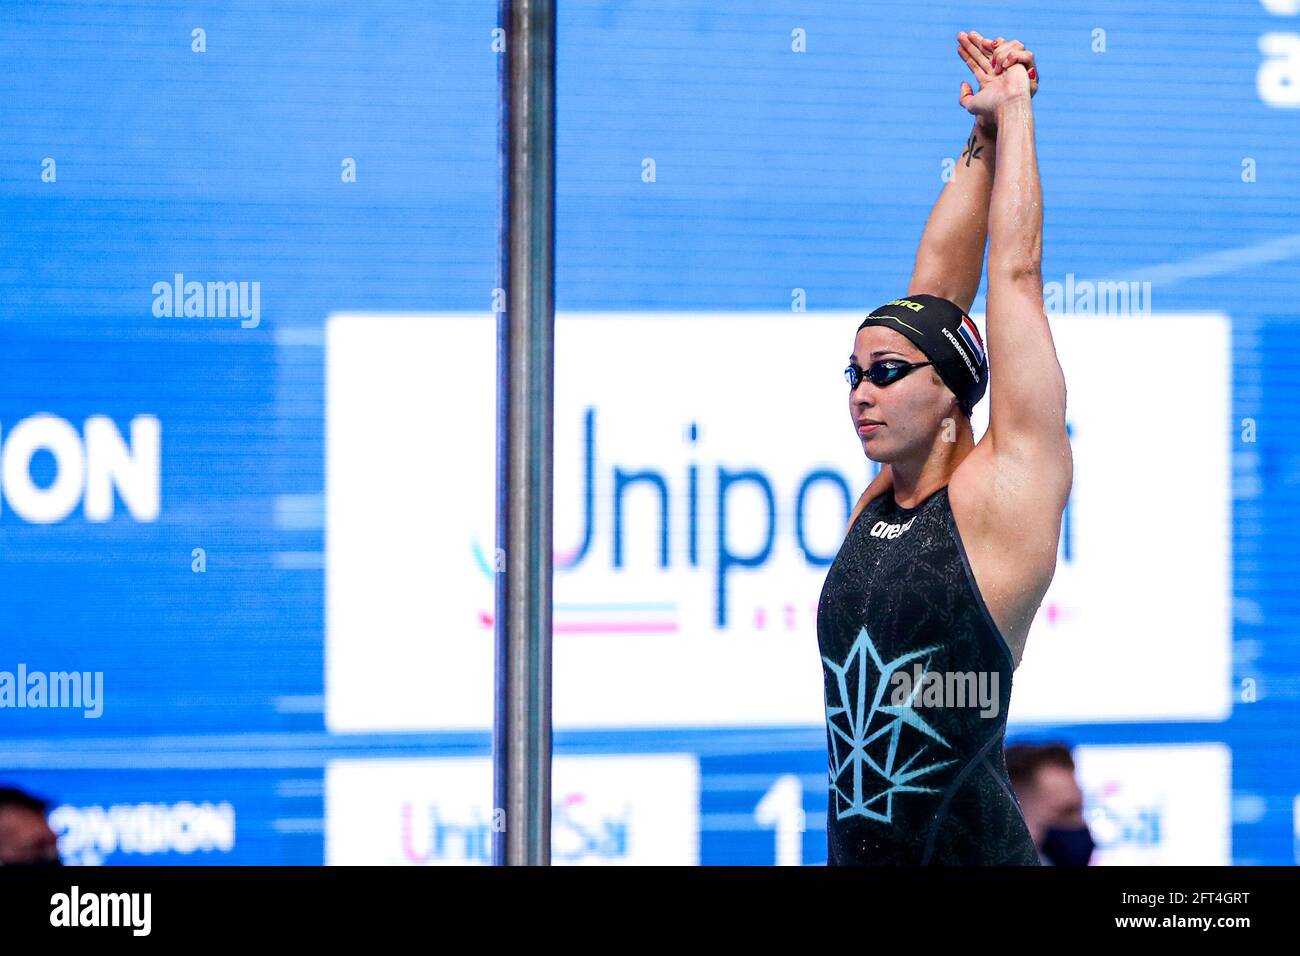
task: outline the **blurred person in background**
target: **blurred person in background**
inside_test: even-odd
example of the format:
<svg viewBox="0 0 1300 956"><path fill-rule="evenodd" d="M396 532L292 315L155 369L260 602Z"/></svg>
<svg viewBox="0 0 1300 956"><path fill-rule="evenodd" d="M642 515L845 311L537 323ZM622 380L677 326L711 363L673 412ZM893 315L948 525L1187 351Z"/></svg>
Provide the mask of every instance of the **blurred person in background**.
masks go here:
<svg viewBox="0 0 1300 956"><path fill-rule="evenodd" d="M1068 866L1088 866L1095 845L1083 816L1083 794L1075 776L1075 765L1068 747L1063 743L1052 742L1043 744L1017 743L1005 748L1005 758L1010 780L1043 863L1047 865Z"/></svg>
<svg viewBox="0 0 1300 956"><path fill-rule="evenodd" d="M0 787L0 865L61 865L56 836L46 820L47 802L20 789L12 787Z"/></svg>

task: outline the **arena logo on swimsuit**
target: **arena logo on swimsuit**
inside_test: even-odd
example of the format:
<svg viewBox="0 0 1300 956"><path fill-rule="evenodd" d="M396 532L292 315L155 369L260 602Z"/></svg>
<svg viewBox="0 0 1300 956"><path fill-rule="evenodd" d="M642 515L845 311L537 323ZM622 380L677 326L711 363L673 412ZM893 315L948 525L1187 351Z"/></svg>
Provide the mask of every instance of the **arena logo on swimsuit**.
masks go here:
<svg viewBox="0 0 1300 956"><path fill-rule="evenodd" d="M882 520L875 523L871 528L869 534L874 537L886 539L893 539L898 537L909 529L915 521L917 516L914 516L904 523L889 523Z"/></svg>

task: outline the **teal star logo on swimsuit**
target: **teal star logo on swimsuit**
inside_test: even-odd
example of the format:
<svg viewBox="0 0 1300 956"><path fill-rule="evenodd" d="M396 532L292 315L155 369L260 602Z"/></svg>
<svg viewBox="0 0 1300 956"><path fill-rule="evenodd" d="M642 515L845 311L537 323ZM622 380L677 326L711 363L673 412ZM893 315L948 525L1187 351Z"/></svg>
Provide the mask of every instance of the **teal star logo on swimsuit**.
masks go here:
<svg viewBox="0 0 1300 956"><path fill-rule="evenodd" d="M905 793L937 792L920 779L956 761L921 762L928 754L940 747L951 750L951 745L923 719L914 706L923 681L916 681L903 704L885 704L886 694L894 674L913 661L937 649L929 646L884 663L864 626L842 664L823 656L825 666L833 677L838 700L827 690L826 711L829 734L830 785L837 820L858 815L891 824L894 796Z"/></svg>

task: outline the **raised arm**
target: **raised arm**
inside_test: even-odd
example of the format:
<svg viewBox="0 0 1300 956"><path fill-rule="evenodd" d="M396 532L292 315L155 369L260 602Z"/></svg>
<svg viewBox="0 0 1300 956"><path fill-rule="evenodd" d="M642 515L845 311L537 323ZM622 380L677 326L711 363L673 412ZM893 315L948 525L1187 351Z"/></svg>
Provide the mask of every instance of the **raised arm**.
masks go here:
<svg viewBox="0 0 1300 956"><path fill-rule="evenodd" d="M989 204L992 185L996 142L977 121L973 126L952 177L942 190L929 216L917 252L908 294L932 294L949 300L968 311L979 287L987 235Z"/></svg>
<svg viewBox="0 0 1300 956"><path fill-rule="evenodd" d="M948 299L968 311L980 285L989 220L989 210L997 148L995 117L978 115L959 157L952 176L942 189L928 219L918 248L908 294L928 293ZM1020 41L989 41L973 31L958 33L958 53L982 86L993 77L988 46L995 43L995 49L1024 49ZM971 92L970 84L962 82L962 98ZM1031 80L1031 97L1037 81Z"/></svg>
<svg viewBox="0 0 1300 956"><path fill-rule="evenodd" d="M1036 478L1067 494L1071 472L1069 444L1065 426L1065 382L1043 306L1041 266L1042 238L1042 194L1037 165L1030 83L1021 53L994 51L994 75L977 96L963 97L963 105L978 115L992 115L997 127L997 156L989 217L988 296L986 340L990 366L990 433L995 457L1011 456L1030 468Z"/></svg>

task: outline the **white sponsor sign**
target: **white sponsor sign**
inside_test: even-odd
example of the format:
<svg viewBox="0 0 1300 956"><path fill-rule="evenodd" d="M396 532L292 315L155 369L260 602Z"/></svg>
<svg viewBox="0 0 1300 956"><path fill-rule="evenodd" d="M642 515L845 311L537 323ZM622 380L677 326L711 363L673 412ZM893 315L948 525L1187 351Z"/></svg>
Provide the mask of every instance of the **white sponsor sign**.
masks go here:
<svg viewBox="0 0 1300 956"><path fill-rule="evenodd" d="M554 719L556 727L821 725L824 719L815 607L829 562L842 543L848 509L874 473L851 423L843 373L860 314L636 314L563 316L556 321L554 442ZM1011 720L1219 719L1229 710L1229 335L1222 316L1054 317L1052 326L1069 388L1068 412L1075 446L1075 483L1057 570L1015 680ZM327 332L327 578L326 719L332 732L481 729L492 726L494 571L510 556L495 554L496 321L490 315L332 315ZM1171 371L1195 369L1196 398L1177 392ZM988 400L976 407L976 438L986 430Z"/></svg>
<svg viewBox="0 0 1300 956"><path fill-rule="evenodd" d="M1096 845L1091 862L1095 865L1231 865L1231 754L1224 744L1210 743L1186 745L1141 745L1137 746L1081 745L1072 749L1078 779L1084 791L1085 819Z"/></svg>
<svg viewBox="0 0 1300 956"><path fill-rule="evenodd" d="M1064 519L1062 547L1054 579L1040 607L1014 685L1009 720L1074 722L1224 719L1231 711L1231 458L1233 437L1230 327L1226 316L1155 316L1147 318L1054 318L1053 332L1067 384L1067 412L1074 455L1074 479L1070 506ZM1191 393L1173 377L1183 371L1196 381Z"/></svg>
<svg viewBox="0 0 1300 956"><path fill-rule="evenodd" d="M493 808L492 761L485 758L351 759L329 761L326 772L326 863L332 865L490 865L494 831L510 826L503 811ZM551 859L554 865L699 865L699 771L697 758L687 753L637 756L557 756L552 761Z"/></svg>

